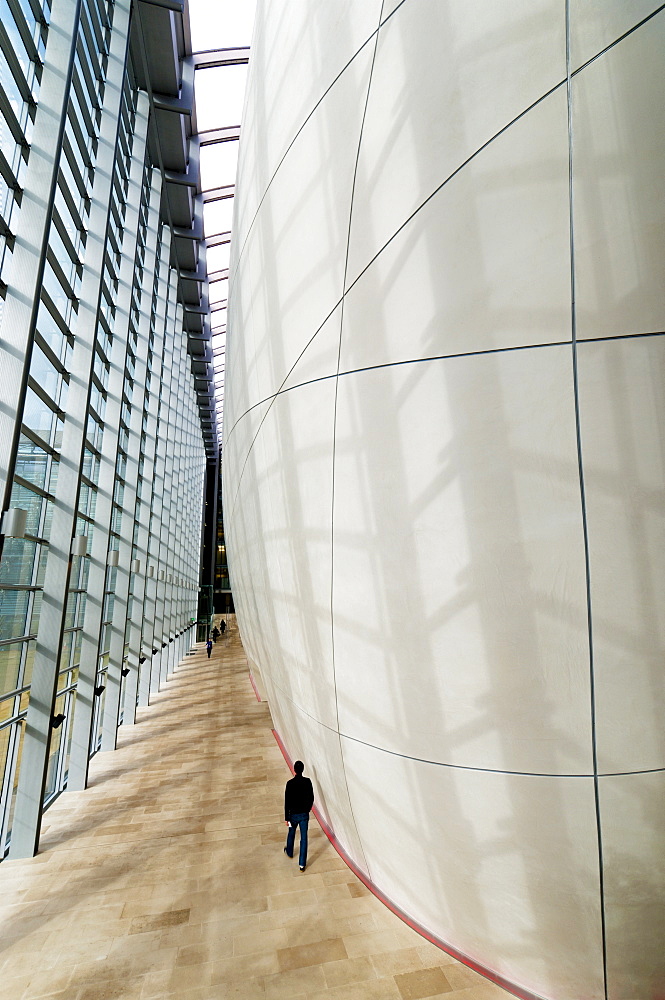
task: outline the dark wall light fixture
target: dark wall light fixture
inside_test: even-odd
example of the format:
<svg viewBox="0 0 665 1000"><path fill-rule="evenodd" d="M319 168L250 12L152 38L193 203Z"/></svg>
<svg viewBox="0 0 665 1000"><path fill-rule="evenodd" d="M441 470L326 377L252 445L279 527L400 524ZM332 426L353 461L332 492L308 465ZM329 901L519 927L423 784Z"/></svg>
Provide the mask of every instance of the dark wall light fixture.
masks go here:
<svg viewBox="0 0 665 1000"><path fill-rule="evenodd" d="M59 714L51 716L51 725L52 729L56 729L60 727L65 719L67 715L60 713Z"/></svg>
<svg viewBox="0 0 665 1000"><path fill-rule="evenodd" d="M96 697L100 697L102 693L103 693L105 689L105 684L101 684L94 687L94 693Z"/></svg>

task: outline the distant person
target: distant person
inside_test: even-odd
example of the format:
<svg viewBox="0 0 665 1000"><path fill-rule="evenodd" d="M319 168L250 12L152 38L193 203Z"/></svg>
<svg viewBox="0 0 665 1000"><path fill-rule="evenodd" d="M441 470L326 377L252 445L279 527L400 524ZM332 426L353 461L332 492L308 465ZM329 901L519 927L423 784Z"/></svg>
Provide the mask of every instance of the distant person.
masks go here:
<svg viewBox="0 0 665 1000"><path fill-rule="evenodd" d="M213 647L213 642L211 638L209 638L206 643L207 657L210 658L211 656L212 651Z"/></svg>
<svg viewBox="0 0 665 1000"><path fill-rule="evenodd" d="M217 639L221 634L221 633L217 627L216 625L213 629L212 634L212 638L215 643L216 643Z"/></svg>
<svg viewBox="0 0 665 1000"><path fill-rule="evenodd" d="M298 760L294 765L295 776L286 783L285 794L285 820L289 827L284 852L288 857L293 858L296 828L300 828L300 839L299 862L300 872L305 871L307 859L309 814L312 808L314 800L313 786L310 779L303 776L304 766L303 762Z"/></svg>
<svg viewBox="0 0 665 1000"><path fill-rule="evenodd" d="M226 624L225 620L222 619L220 623L221 634L223 635L226 629Z"/></svg>

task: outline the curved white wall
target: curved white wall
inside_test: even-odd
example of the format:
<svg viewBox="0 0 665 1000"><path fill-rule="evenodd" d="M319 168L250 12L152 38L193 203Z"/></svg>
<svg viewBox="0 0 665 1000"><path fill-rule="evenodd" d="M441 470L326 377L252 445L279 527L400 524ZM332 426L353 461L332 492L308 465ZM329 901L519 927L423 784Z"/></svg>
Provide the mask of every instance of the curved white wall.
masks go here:
<svg viewBox="0 0 665 1000"><path fill-rule="evenodd" d="M665 321L663 164L665 151L665 14L656 3L582 0L561 0L313 0L309 4L272 0L260 9L240 157L229 322L224 458L224 509L234 595L245 648L262 673L276 725L291 754L307 761L322 812L354 860L389 897L439 938L523 988L555 1000L645 1000L665 994L663 805L665 797L663 479Z"/></svg>

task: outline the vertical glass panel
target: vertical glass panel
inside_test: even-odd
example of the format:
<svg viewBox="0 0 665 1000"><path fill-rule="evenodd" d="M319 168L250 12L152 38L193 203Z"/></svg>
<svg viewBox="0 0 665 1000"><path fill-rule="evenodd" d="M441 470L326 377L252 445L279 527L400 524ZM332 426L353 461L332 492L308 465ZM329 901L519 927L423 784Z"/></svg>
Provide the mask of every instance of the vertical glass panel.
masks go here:
<svg viewBox="0 0 665 1000"><path fill-rule="evenodd" d="M0 731L0 790L3 786L3 780L7 764L9 748L11 727L8 726ZM4 702L0 702L0 721L3 721L7 709ZM4 845L0 843L0 858L2 855ZM0 831L2 828L2 822L3 818L0 813Z"/></svg>
<svg viewBox="0 0 665 1000"><path fill-rule="evenodd" d="M72 673L71 681L73 682L77 680L78 672L78 667L80 663L83 634L82 630L78 630L74 635L73 649L71 661Z"/></svg>
<svg viewBox="0 0 665 1000"><path fill-rule="evenodd" d="M46 452L28 438L21 434L16 465L16 475L46 490L46 478L48 466L48 456Z"/></svg>
<svg viewBox="0 0 665 1000"><path fill-rule="evenodd" d="M37 591L32 593L32 604L30 618L29 633L35 635L38 629L43 596L42 591Z"/></svg>
<svg viewBox="0 0 665 1000"><path fill-rule="evenodd" d="M65 628L73 628L76 624L76 614L78 593L69 593L67 599L65 618Z"/></svg>
<svg viewBox="0 0 665 1000"><path fill-rule="evenodd" d="M15 808L18 785L18 779L23 746L23 741L25 726L23 723L17 723L10 728L11 735L10 742L10 751L12 759L7 761L10 768L11 796L9 804L8 831L8 837L11 833L13 818Z"/></svg>
<svg viewBox="0 0 665 1000"><path fill-rule="evenodd" d="M63 735L66 735L68 727L66 719L57 729L53 729L51 733L51 739L47 769L47 775L44 799L50 798L54 793L58 791L58 767L60 750L63 743ZM66 696L60 695L55 702L54 715L64 714Z"/></svg>
<svg viewBox="0 0 665 1000"><path fill-rule="evenodd" d="M94 483L97 483L99 471L99 459L94 455L92 451L86 448L84 454L82 469L83 474Z"/></svg>
<svg viewBox="0 0 665 1000"><path fill-rule="evenodd" d="M43 520L40 534L45 540L49 540L51 531L53 512L53 502L47 499L44 504ZM58 464L53 462L52 470L55 470L57 479L57 472ZM55 485L53 481L54 477L52 474L51 479L51 488L54 489Z"/></svg>
<svg viewBox="0 0 665 1000"><path fill-rule="evenodd" d="M54 411L30 388L28 388L26 394L23 418L23 422L35 433L48 442L50 441L52 424L54 419Z"/></svg>
<svg viewBox="0 0 665 1000"><path fill-rule="evenodd" d="M77 692L75 690L68 693L66 705L66 712L68 719L68 732L64 772L65 780L65 784L67 778L71 753L73 730L73 721L75 710Z"/></svg>
<svg viewBox="0 0 665 1000"><path fill-rule="evenodd" d="M30 374L40 386L56 403L58 402L61 378L60 372L55 368L36 343L33 347L32 357L30 364Z"/></svg>
<svg viewBox="0 0 665 1000"><path fill-rule="evenodd" d="M26 620L30 595L30 591L0 590L0 639L10 639L26 634Z"/></svg>
<svg viewBox="0 0 665 1000"><path fill-rule="evenodd" d="M6 722L14 713L15 696L0 701L0 723ZM4 732L7 730L0 730L0 732Z"/></svg>
<svg viewBox="0 0 665 1000"><path fill-rule="evenodd" d="M23 509L27 512L26 529L27 534L39 535L40 531L41 516L43 500L41 496L35 493L31 490L18 484L13 485L10 502L10 507Z"/></svg>
<svg viewBox="0 0 665 1000"><path fill-rule="evenodd" d="M4 694L18 687L21 659L23 643L15 643L10 645L0 646L0 695ZM0 763L0 774L1 772L1 761Z"/></svg>
<svg viewBox="0 0 665 1000"><path fill-rule="evenodd" d="M66 321L69 315L69 310L70 300L67 294L56 275L48 259L45 265L43 281L43 286L47 291L57 310Z"/></svg>
<svg viewBox="0 0 665 1000"><path fill-rule="evenodd" d="M21 687L26 686L30 684L32 680L35 653L36 649L36 640L31 640L25 644L26 646L25 661L23 671L23 675L21 679Z"/></svg>
<svg viewBox="0 0 665 1000"><path fill-rule="evenodd" d="M37 570L35 580L35 584L40 587L43 587L47 560L48 556L48 546L42 544L39 548Z"/></svg>
<svg viewBox="0 0 665 1000"><path fill-rule="evenodd" d="M37 323L37 329L48 345L60 360L64 360L65 346L67 343L67 338L43 302L40 302Z"/></svg>
<svg viewBox="0 0 665 1000"><path fill-rule="evenodd" d="M100 648L101 652L105 653L109 651L110 647L111 631L111 624L109 623L102 627L102 632L101 637Z"/></svg>
<svg viewBox="0 0 665 1000"><path fill-rule="evenodd" d="M95 729L96 739L95 747L98 747L100 743L102 735L102 726L104 709L106 694L106 687L104 691L96 700L98 707L97 724ZM105 678L101 679L105 681Z"/></svg>
<svg viewBox="0 0 665 1000"><path fill-rule="evenodd" d="M63 635L62 648L59 663L59 671L65 670L69 667L71 652L74 636L73 632L68 632Z"/></svg>
<svg viewBox="0 0 665 1000"><path fill-rule="evenodd" d="M30 585L32 581L32 575L37 543L28 539L6 538L0 565L0 584L9 585Z"/></svg>
<svg viewBox="0 0 665 1000"><path fill-rule="evenodd" d="M4 52L0 51L0 84L4 91L8 101L18 121L22 124L25 105L19 89L7 62Z"/></svg>
<svg viewBox="0 0 665 1000"><path fill-rule="evenodd" d="M7 33L26 79L32 66L24 46L14 18L8 5L7 0L0 0L0 18Z"/></svg>

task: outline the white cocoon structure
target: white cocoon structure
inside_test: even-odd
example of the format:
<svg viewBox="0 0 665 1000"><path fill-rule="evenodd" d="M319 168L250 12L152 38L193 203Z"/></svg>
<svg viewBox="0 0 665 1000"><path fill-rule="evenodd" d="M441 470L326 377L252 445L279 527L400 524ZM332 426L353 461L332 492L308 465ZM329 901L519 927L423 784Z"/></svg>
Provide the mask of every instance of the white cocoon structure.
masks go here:
<svg viewBox="0 0 665 1000"><path fill-rule="evenodd" d="M224 436L224 514L234 597L244 646L264 685L276 727L290 754L306 761L322 816L358 867L400 908L445 944L526 992L557 1000L635 1000L665 995L664 697L665 587L663 480L665 321L663 164L665 157L665 12L656 3L576 0L311 0L259 4L240 154L231 280Z"/></svg>

